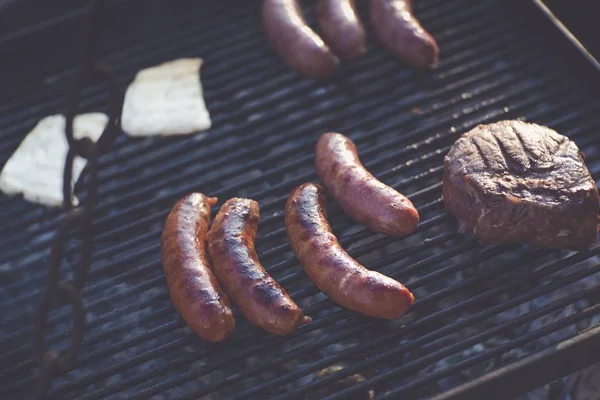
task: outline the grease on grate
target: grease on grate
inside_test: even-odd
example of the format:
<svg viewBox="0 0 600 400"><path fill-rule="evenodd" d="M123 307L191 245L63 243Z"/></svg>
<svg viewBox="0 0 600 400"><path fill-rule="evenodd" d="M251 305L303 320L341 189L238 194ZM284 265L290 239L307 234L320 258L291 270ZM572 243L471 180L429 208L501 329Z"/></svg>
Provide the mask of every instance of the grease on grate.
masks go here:
<svg viewBox="0 0 600 400"><path fill-rule="evenodd" d="M366 378L362 375L357 373L349 376L347 376L324 387L316 390L307 394L306 399L311 399L324 398L360 383L366 381ZM374 390L370 388L358 391L348 396L346 400L371 400L374 398L375 394ZM319 379L325 377L325 376L345 369L345 365L337 364L321 370L315 373L315 378Z"/></svg>

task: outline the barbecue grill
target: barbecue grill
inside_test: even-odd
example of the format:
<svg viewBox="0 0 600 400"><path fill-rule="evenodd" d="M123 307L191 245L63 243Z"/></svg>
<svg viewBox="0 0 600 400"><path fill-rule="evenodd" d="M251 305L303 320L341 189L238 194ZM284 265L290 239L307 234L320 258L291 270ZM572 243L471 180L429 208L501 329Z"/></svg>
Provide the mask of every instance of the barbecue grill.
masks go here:
<svg viewBox="0 0 600 400"><path fill-rule="evenodd" d="M256 1L123 0L107 2L106 25L99 42L99 58L109 64L122 84L128 83L139 69L180 57L203 56L202 80L214 127L206 133L177 139L131 139L122 134L100 160L93 261L82 294L86 311L85 340L74 368L54 379L48 399L154 398L159 399L333 399L366 398L505 399L520 395L600 361L600 247L577 253L515 245L482 246L471 236L457 234L457 222L442 209L441 186L443 157L456 138L477 124L517 118L546 125L574 139L585 154L592 176L600 177L600 114L594 69L524 2L419 0L414 3L416 14L439 41L442 58L437 71L416 73L383 51L370 36L368 54L357 62L344 64L332 79L318 82L297 77L273 54L259 28ZM188 329L171 305L160 260L160 235L167 212L183 194L197 190L220 198L220 203L233 196L254 198L262 208L256 249L263 264L314 321L286 339L267 335L238 315L238 324L230 340L218 345L206 343ZM326 131L342 131L355 141L364 164L380 179L406 194L419 209L422 221L416 235L401 239L375 234L352 222L331 199L328 203L330 221L343 246L359 261L406 284L418 298L414 309L398 321L376 321L340 308L318 291L302 271L287 242L282 209L290 189L306 181L317 181L312 151L317 137ZM2 312L0 342L0 399L19 399L31 396L38 372L32 345L34 313L44 290L52 236L64 211L33 205L19 199L0 196L2 221L0 263ZM0 158L2 166L30 128L43 116L64 112L65 96L79 62L77 46L85 9L70 8L46 18L33 28L2 31L0 69ZM64 306L51 311L45 339L55 350L68 348L71 311ZM107 95L102 82L93 82L82 91L82 111L106 111ZM72 280L81 236L74 232L66 247L62 275ZM538 390L537 394L566 393L574 379L565 379ZM314 8L305 3L306 19L315 23Z"/></svg>

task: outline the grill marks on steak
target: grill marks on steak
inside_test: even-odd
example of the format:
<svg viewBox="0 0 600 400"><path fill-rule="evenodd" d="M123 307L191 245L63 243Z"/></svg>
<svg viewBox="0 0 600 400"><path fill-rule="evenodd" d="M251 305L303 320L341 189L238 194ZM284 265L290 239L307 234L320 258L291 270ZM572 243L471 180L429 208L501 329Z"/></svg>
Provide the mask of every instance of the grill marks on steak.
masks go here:
<svg viewBox="0 0 600 400"><path fill-rule="evenodd" d="M471 178L492 194L501 196L507 194L519 198L561 203L565 200L560 198L561 193L583 183L584 185L589 183L590 175L582 161L575 143L551 130L536 125L507 121L501 123L477 127L463 137L465 141L461 143L462 138L455 144L457 148L456 155L464 156L468 154L468 147L473 146L473 158L468 157L463 161L467 163L465 170L471 174Z"/></svg>
<svg viewBox="0 0 600 400"><path fill-rule="evenodd" d="M477 238L484 243L502 243L521 242L543 247L561 247L578 250L586 248L596 242L598 207L598 190L575 143L551 129L534 124L517 121L502 121L497 123L478 126L461 137L452 147L445 159L443 194L447 209L459 219L461 231L473 231Z"/></svg>

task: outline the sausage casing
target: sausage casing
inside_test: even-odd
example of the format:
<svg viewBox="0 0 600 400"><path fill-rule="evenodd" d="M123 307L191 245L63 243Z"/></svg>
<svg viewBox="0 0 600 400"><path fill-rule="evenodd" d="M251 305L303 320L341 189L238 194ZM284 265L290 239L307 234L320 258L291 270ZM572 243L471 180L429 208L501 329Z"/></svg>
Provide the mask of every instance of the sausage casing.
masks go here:
<svg viewBox="0 0 600 400"><path fill-rule="evenodd" d="M319 184L305 183L292 191L285 208L285 220L288 236L293 250L308 276L318 288L341 306L372 317L390 319L399 318L415 303L414 297L408 289L395 280L377 272L368 270L345 252L332 232L327 220L324 190Z"/></svg>
<svg viewBox="0 0 600 400"><path fill-rule="evenodd" d="M386 48L400 59L406 62L413 67L419 69L433 68L438 65L439 49L435 40L421 25L418 20L414 17L410 0L370 0L370 15L377 36Z"/></svg>
<svg viewBox="0 0 600 400"><path fill-rule="evenodd" d="M297 326L303 322L309 322L309 318L304 316L303 310L293 302L287 293L266 271L259 261L254 246L254 242L259 220L259 208L257 202L249 199L233 198L224 203L213 223L208 237L209 251L213 262L215 273L225 290L249 321L271 333L283 336L294 332Z"/></svg>
<svg viewBox="0 0 600 400"><path fill-rule="evenodd" d="M232 313L229 300L220 287L211 269L206 256L206 238L210 221L210 209L218 199L208 197L200 193L192 193L181 199L173 208L167 218L161 238L161 246L163 266L171 298L175 307L190 328L205 340L217 342L227 339L235 326L235 319Z"/></svg>
<svg viewBox="0 0 600 400"><path fill-rule="evenodd" d="M333 52L342 59L349 60L357 59L366 52L365 43L366 39L364 29L360 21L355 8L355 0L319 0L317 6L317 15L322 34L326 43L330 46Z"/></svg>
<svg viewBox="0 0 600 400"><path fill-rule="evenodd" d="M414 232L417 228L419 217L418 213L411 201L394 189L382 183L366 170L358 158L356 146L348 137L338 133L326 133L321 136L317 143L316 150L316 165L317 173L327 189L348 215L356 221L371 230L393 236L405 236Z"/></svg>
<svg viewBox="0 0 600 400"><path fill-rule="evenodd" d="M301 75L311 77L323 77L329 74L334 68L338 61L327 45L323 41L306 23L302 15L297 0L262 0L262 21L267 38L276 51L286 62L291 68Z"/></svg>

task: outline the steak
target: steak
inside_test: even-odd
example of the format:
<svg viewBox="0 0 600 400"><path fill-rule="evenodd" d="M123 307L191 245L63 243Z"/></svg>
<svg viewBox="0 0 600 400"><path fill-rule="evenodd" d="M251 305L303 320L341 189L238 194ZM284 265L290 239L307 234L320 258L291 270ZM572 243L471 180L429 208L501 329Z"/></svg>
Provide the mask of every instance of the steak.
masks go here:
<svg viewBox="0 0 600 400"><path fill-rule="evenodd" d="M459 232L472 231L479 241L485 244L523 243L541 247L580 250L588 248L595 243L598 229L599 196L597 188L584 162L583 155L573 141L549 128L514 120L478 126L461 136L451 148L444 161L443 199L446 207L459 221Z"/></svg>

